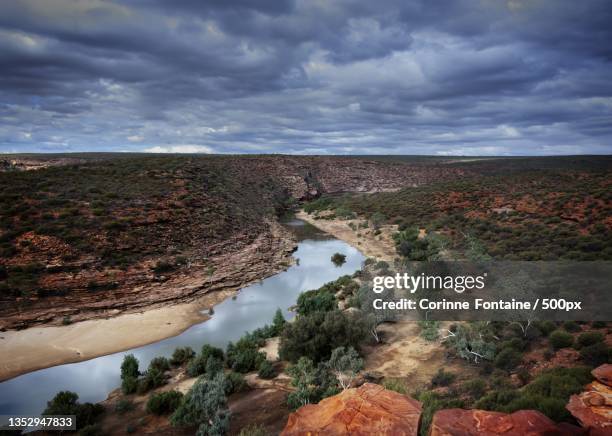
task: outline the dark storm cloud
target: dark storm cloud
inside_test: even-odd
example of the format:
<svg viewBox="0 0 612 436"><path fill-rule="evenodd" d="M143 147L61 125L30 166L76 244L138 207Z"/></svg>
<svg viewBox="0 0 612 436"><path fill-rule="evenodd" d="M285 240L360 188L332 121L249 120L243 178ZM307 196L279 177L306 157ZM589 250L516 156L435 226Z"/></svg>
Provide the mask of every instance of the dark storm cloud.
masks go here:
<svg viewBox="0 0 612 436"><path fill-rule="evenodd" d="M489 0L427 1L383 0L378 2L343 0L331 2L307 0L234 1L158 0L20 0L0 3L0 151L126 150L228 152L466 154L539 154L608 153L612 151L612 6L606 1L499 1Z"/></svg>

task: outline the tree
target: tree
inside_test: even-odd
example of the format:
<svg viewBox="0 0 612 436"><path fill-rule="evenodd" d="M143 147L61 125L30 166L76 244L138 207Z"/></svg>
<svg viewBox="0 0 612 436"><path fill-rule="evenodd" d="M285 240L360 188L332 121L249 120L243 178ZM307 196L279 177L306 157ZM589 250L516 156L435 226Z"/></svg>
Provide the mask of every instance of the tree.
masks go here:
<svg viewBox="0 0 612 436"><path fill-rule="evenodd" d="M286 321L280 308L278 308L275 313L272 324L272 328L274 332L274 335L280 335L285 325Z"/></svg>
<svg viewBox="0 0 612 436"><path fill-rule="evenodd" d="M144 373L143 377L138 380L137 388L137 392L140 394L147 392L150 390L163 385L165 383L165 379L164 374L160 370L155 367L149 369Z"/></svg>
<svg viewBox="0 0 612 436"><path fill-rule="evenodd" d="M312 360L306 357L301 357L296 364L290 366L287 371L292 377L292 385L296 387L296 390L288 395L287 402L290 409L294 410L306 404L317 402L324 398L337 394L339 390L337 386L338 382L336 377L331 371L327 362L321 362L316 367Z"/></svg>
<svg viewBox="0 0 612 436"><path fill-rule="evenodd" d="M313 312L320 311L329 311L333 310L338 306L334 295L328 291L319 289L317 290L312 290L301 293L298 298L296 312L301 315L307 315Z"/></svg>
<svg viewBox="0 0 612 436"><path fill-rule="evenodd" d="M431 261L439 259L439 252L443 249L446 244L446 240L438 235L430 234L423 238L418 238L419 230L416 228L410 228L399 232L394 235L396 250L400 255L409 260L414 261Z"/></svg>
<svg viewBox="0 0 612 436"><path fill-rule="evenodd" d="M336 253L332 255L331 260L337 268L343 265L346 261L346 255L340 253Z"/></svg>
<svg viewBox="0 0 612 436"><path fill-rule="evenodd" d="M313 402L316 398L315 386L316 378L316 371L312 360L304 356L299 358L296 364L290 366L287 371L292 378L291 384L297 388L296 391L292 392L288 395L287 402L289 407L294 410L302 406Z"/></svg>
<svg viewBox="0 0 612 436"><path fill-rule="evenodd" d="M237 372L246 373L258 368L261 361L265 360L265 354L259 351L259 345L251 336L247 334L236 342L235 344L230 342L227 347L227 363L230 368Z"/></svg>
<svg viewBox="0 0 612 436"><path fill-rule="evenodd" d="M299 315L295 322L288 323L282 334L279 351L281 359L296 362L303 356L309 357L315 363L326 360L330 357L332 350L340 346L351 346L357 349L366 336L367 330L362 317L347 315L337 310L326 312L314 312L306 316Z"/></svg>
<svg viewBox="0 0 612 436"><path fill-rule="evenodd" d="M492 360L495 355L495 350L494 337L488 329L488 323L476 322L468 324L460 324L455 331L446 330L449 334L442 339L461 357L469 361L472 360L477 364L481 360Z"/></svg>
<svg viewBox="0 0 612 436"><path fill-rule="evenodd" d="M137 358L132 354L127 354L129 355L125 355L121 367L121 378L124 379L128 377L137 377L140 375L139 370L139 362Z"/></svg>
<svg viewBox="0 0 612 436"><path fill-rule="evenodd" d="M158 356L160 357L154 357L149 364L149 370L153 369L154 368L162 372L169 370L170 366L169 362L167 358L162 356Z"/></svg>
<svg viewBox="0 0 612 436"><path fill-rule="evenodd" d="M338 347L332 351L331 357L327 363L328 366L335 376L343 390L348 389L356 376L364 367L364 361L353 347Z"/></svg>
<svg viewBox="0 0 612 436"><path fill-rule="evenodd" d="M378 331L378 326L385 322L392 322L396 320L398 316L398 311L386 308L380 309L375 309L373 303L380 296L372 292L372 288L371 284L363 284L357 292L357 298L361 309L365 314L363 318L366 327L368 331L373 337L377 343L380 342L380 337ZM389 295L387 299L389 301L395 298L395 290L388 290Z"/></svg>
<svg viewBox="0 0 612 436"><path fill-rule="evenodd" d="M140 375L139 368L139 361L133 354L125 355L121 366L122 392L125 394L131 394L137 391L138 385L138 376Z"/></svg>
<svg viewBox="0 0 612 436"><path fill-rule="evenodd" d="M228 431L230 414L227 404L227 400L224 390L224 376L220 372L215 378L211 380L200 378L189 391L185 396L178 407L170 418L171 425L180 426L199 425L197 435L223 435Z"/></svg>
<svg viewBox="0 0 612 436"><path fill-rule="evenodd" d="M78 401L78 394L70 391L62 391L57 393L53 399L47 402L47 406L42 415L75 415L77 428L80 429L94 423L98 416L104 411L104 407L99 404L85 403L81 405Z"/></svg>
<svg viewBox="0 0 612 436"><path fill-rule="evenodd" d="M192 348L187 346L188 347L179 347L175 349L170 360L170 363L175 366L177 366L189 361L195 356L195 352Z"/></svg>
<svg viewBox="0 0 612 436"><path fill-rule="evenodd" d="M179 406L183 396L184 395L180 392L173 390L169 391L156 393L151 396L147 402L146 407L146 412L158 415L163 415L171 413Z"/></svg>
<svg viewBox="0 0 612 436"><path fill-rule="evenodd" d="M550 342L554 349L559 349L568 347L572 346L574 342L574 338L571 334L559 329L551 333L549 337Z"/></svg>
<svg viewBox="0 0 612 436"><path fill-rule="evenodd" d="M270 379L274 378L276 374L272 364L267 360L265 360L261 362L261 363L258 370L258 376L263 379Z"/></svg>

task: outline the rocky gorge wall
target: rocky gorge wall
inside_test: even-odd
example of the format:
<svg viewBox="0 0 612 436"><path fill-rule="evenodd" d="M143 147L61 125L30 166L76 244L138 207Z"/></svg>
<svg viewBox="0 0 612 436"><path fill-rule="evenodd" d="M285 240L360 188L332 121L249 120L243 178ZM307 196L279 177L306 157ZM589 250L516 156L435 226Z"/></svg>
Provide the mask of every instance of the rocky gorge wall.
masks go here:
<svg viewBox="0 0 612 436"><path fill-rule="evenodd" d="M171 302L188 301L211 291L235 289L274 273L288 265L293 244L291 236L278 225L274 210L283 210L285 198L308 200L325 193L389 191L423 184L446 177L462 177L461 170L352 157L244 156L240 157L156 158L141 161L137 158L98 159L85 163L68 158L35 159L37 171L25 171L25 187L13 195L22 202L18 210L27 209L22 215L2 217L9 227L0 231L0 236L12 245L9 254L0 255L0 296L2 302L0 328L23 328L33 324L56 323L108 316ZM35 225L18 228L25 220L42 221L41 230L62 220L63 210L44 210L38 197L52 195L51 202L61 194L35 192L51 171L55 175L50 189L61 193L69 189L70 179L63 180L61 163L66 164L67 174L80 175L86 181L91 174L98 174L98 186L112 177L116 185L147 184L149 179L155 183L167 182L165 191L150 199L137 191L128 202L116 204L109 219L115 220L88 230L79 230L68 221L59 232L80 232L81 250L77 250L72 242L53 233L41 233ZM80 220L96 220L98 200L85 191L78 200L71 200L70 213L77 213ZM136 253L137 260L119 269L101 262L100 253ZM35 282L26 291L13 289L12 270L27 282L36 274ZM163 272L156 271L156 264L181 257L182 264ZM103 189L101 194L110 198L114 193ZM174 159L172 169L167 169L169 159ZM142 176L133 181L135 172L142 172ZM11 183L11 178L5 177L0 183ZM110 227L117 222L120 230ZM137 254L149 250L151 255Z"/></svg>

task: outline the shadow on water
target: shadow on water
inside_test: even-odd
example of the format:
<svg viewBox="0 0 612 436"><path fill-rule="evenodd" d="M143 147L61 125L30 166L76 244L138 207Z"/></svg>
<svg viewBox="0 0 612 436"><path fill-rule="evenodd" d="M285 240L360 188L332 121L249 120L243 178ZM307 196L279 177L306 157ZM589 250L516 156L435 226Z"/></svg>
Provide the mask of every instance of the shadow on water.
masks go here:
<svg viewBox="0 0 612 436"><path fill-rule="evenodd" d="M4 382L0 384L0 414L40 414L48 401L60 390L69 390L78 393L80 401L98 402L105 399L108 393L120 385L120 366L124 356L130 352L139 359L141 371L146 369L150 360L158 355L170 356L175 348L181 346L190 346L197 351L206 343L225 348L229 341L236 341L246 332L270 323L276 309L280 307L288 320L294 314L287 309L296 303L299 293L310 289L314 289L345 274L351 274L358 269L365 258L357 249L320 231L315 227L297 219L290 219L283 223L295 231L299 244L293 255L298 261L286 270L241 290L235 298L226 300L214 307L214 314L210 320L194 325L179 335L148 345L76 363L61 365L29 373ZM329 260L336 251L346 255L346 263L338 268Z"/></svg>

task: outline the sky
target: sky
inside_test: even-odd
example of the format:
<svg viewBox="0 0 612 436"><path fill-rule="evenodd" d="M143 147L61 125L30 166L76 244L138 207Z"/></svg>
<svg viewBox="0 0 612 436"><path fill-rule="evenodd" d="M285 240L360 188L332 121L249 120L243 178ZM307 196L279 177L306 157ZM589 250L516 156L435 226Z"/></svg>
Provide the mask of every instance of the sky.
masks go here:
<svg viewBox="0 0 612 436"><path fill-rule="evenodd" d="M101 151L233 153L497 155L608 154L612 152L612 3L608 0L418 0L111 0L13 0L0 2L0 153Z"/></svg>

